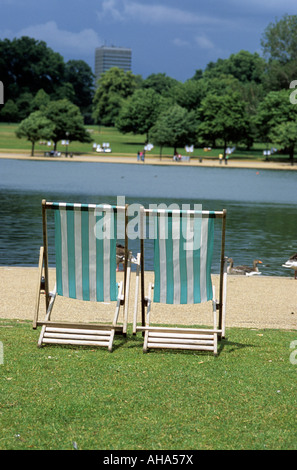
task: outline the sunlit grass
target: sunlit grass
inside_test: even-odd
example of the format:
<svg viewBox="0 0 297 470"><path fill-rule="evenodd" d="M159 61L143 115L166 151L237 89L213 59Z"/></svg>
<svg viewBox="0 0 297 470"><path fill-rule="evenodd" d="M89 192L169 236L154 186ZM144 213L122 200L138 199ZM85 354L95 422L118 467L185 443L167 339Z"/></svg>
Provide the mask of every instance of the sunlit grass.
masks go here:
<svg viewBox="0 0 297 470"><path fill-rule="evenodd" d="M0 405L0 449L71 449L76 445L78 449L133 450L165 449L296 449L297 366L290 362L291 342L297 339L296 332L271 330L229 329L220 346L219 357L206 353L160 351L142 352L142 336L116 337L113 352L98 348L54 346L37 347L39 331L32 330L31 323L1 320L0 325L0 340L3 346L3 363L0 367L1 392Z"/></svg>
<svg viewBox="0 0 297 470"><path fill-rule="evenodd" d="M112 155L119 156L133 156L136 158L137 152L143 150L145 139L145 135L121 134L117 129L94 125L89 125L85 127L90 131L93 142L90 144L86 144L75 141L71 142L67 150L75 154L88 155L99 155L93 151L93 143L103 145L104 141L109 143L112 150ZM24 138L18 139L15 134L17 124L0 123L0 152L17 153L21 151L30 154L31 152L31 143ZM255 143L253 147L248 151L238 146L230 158L243 159L264 160L263 151L272 147L273 144ZM195 148L191 157L208 158L218 158L223 151L222 147L218 147L206 152L203 148ZM47 145L37 142L35 146L35 156L44 155L45 152L53 149L53 146L49 147ZM173 154L173 148L169 147L162 148L162 158L168 157L172 158ZM157 145L153 150L149 152L149 155L160 159L160 149ZM268 158L274 160L287 159L288 155L276 154ZM59 141L57 150L64 153L67 149ZM185 149L179 147L178 151L183 155L186 155Z"/></svg>

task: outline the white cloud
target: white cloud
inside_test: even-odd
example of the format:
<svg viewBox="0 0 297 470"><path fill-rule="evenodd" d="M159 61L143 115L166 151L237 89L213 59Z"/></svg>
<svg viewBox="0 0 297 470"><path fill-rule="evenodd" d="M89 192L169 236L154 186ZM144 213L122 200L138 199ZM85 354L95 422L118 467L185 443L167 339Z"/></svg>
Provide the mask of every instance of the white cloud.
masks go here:
<svg viewBox="0 0 297 470"><path fill-rule="evenodd" d="M102 3L102 10L101 12L97 12L97 15L99 19L103 19L110 14L112 18L117 21L121 21L124 19L123 15L120 11L118 1L116 0L104 0Z"/></svg>
<svg viewBox="0 0 297 470"><path fill-rule="evenodd" d="M201 49L208 50L212 50L216 48L215 44L209 39L204 35L198 35L200 36L195 36L192 41L186 40L179 38L175 38L172 42L175 46L180 47L188 47L197 46Z"/></svg>
<svg viewBox="0 0 297 470"><path fill-rule="evenodd" d="M189 41L184 40L179 38L176 38L173 40L173 44L179 47L189 47L190 45Z"/></svg>
<svg viewBox="0 0 297 470"><path fill-rule="evenodd" d="M158 4L147 4L147 5L128 0L103 0L101 11L97 13L99 19L102 19L109 15L115 20L136 20L140 22L154 24L158 24L162 23L184 25L213 25L225 22L221 18L217 18L212 15L203 15L195 13L178 8L169 7Z"/></svg>
<svg viewBox="0 0 297 470"><path fill-rule="evenodd" d="M215 47L212 41L205 36L203 35L199 35L201 36L196 36L195 39L196 44L202 49L212 49Z"/></svg>
<svg viewBox="0 0 297 470"><path fill-rule="evenodd" d="M272 13L276 14L280 13L282 17L284 13L292 14L296 14L296 0L260 0L262 1L256 0L241 0L240 5L240 9L243 13L245 10L249 11L253 11L257 14L265 12L267 15ZM227 3L231 3L230 8L238 6L238 0L228 0Z"/></svg>
<svg viewBox="0 0 297 470"><path fill-rule="evenodd" d="M23 29L17 33L16 37L27 36L32 37L36 39L45 41L50 47L56 51L63 50L72 53L74 52L78 54L89 54L89 52L102 44L102 41L94 30L90 29L85 29L77 33L64 30L58 28L57 23L53 21L50 21L44 24L34 25Z"/></svg>

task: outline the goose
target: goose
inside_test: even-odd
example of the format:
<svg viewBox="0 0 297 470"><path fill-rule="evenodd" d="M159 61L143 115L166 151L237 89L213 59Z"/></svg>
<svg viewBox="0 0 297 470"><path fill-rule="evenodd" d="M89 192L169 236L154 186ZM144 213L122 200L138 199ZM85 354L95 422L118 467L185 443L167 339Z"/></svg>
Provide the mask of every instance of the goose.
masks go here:
<svg viewBox="0 0 297 470"><path fill-rule="evenodd" d="M261 273L256 265L261 264L262 264L262 261L258 260L254 260L253 265L253 267L251 267L243 265L237 266L233 266L233 260L232 258L228 258L228 260L227 260L230 264L227 269L227 273L229 274L238 275L247 275L245 276L260 275Z"/></svg>
<svg viewBox="0 0 297 470"><path fill-rule="evenodd" d="M119 265L120 263L124 264L125 260L125 247L122 245L118 243L116 245L116 271L119 271ZM129 251L129 255L131 256L131 261L132 263L136 263L137 261L135 257L133 256L131 251Z"/></svg>
<svg viewBox="0 0 297 470"><path fill-rule="evenodd" d="M286 263L281 266L285 267L290 268L294 270L295 272L295 279L297 279L297 253L296 253L290 257L286 262Z"/></svg>

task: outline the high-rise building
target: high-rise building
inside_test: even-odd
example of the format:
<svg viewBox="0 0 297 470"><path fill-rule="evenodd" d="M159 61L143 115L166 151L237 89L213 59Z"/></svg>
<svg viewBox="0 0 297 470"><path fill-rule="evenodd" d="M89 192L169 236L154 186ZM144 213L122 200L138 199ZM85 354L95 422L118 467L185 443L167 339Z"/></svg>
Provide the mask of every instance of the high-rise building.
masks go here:
<svg viewBox="0 0 297 470"><path fill-rule="evenodd" d="M127 48L111 46L102 46L95 49L95 73L96 81L100 78L101 74L113 67L117 67L126 71L131 71L132 53L131 49Z"/></svg>

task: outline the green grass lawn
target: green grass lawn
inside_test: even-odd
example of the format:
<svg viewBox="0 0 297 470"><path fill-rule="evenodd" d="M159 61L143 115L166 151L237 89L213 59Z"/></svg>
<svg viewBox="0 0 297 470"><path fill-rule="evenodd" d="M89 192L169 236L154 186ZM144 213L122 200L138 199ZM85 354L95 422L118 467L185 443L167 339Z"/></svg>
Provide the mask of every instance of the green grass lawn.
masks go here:
<svg viewBox="0 0 297 470"><path fill-rule="evenodd" d="M109 128L95 125L85 126L91 133L93 142L101 145L105 142L109 142L112 149L112 155L129 156L136 156L138 151L143 150L145 139L145 135L122 134L114 128ZM0 152L6 152L10 153L17 152L22 152L31 153L31 143L24 138L18 139L15 135L17 124L0 123ZM267 145L263 143L255 143L251 150L246 150L242 148L238 147L230 158L243 159L266 160L262 152L267 148L271 148L272 144ZM71 142L67 149L69 153L88 155L104 155L93 152L92 144L85 144L78 142ZM195 148L191 157L214 158L218 158L219 154L223 152L223 148L216 148L209 151L205 152L203 148ZM53 147L48 147L37 142L35 146L35 155L43 155L45 151L50 151ZM168 157L172 158L173 152L173 148L167 147L162 148L162 158ZM288 155L282 154L275 154L269 158L276 161L288 159ZM156 147L147 154L160 159L160 148ZM59 141L57 149L61 152L65 152L66 148ZM186 154L184 148L177 149L182 155Z"/></svg>
<svg viewBox="0 0 297 470"><path fill-rule="evenodd" d="M142 352L142 336L116 337L112 354L104 349L52 345L37 349L39 330L33 330L30 322L0 320L0 340L3 347L3 362L0 366L1 393L0 404L0 449L98 449L110 450L239 449L296 449L297 364L292 364L291 342L297 340L297 332L272 330L228 329L226 339L222 341L218 358L206 353L159 351Z"/></svg>

